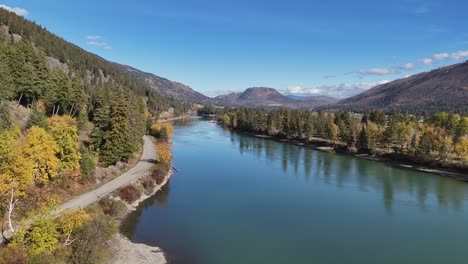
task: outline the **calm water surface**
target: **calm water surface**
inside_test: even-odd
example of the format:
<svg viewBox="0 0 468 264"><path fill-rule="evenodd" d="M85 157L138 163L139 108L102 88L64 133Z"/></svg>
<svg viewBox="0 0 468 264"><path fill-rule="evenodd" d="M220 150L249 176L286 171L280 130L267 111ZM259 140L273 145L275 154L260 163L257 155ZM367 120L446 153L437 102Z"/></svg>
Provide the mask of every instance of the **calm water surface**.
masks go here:
<svg viewBox="0 0 468 264"><path fill-rule="evenodd" d="M252 264L365 263L468 263L468 184L455 180L429 174L393 168L382 163L315 151L310 149L257 138L229 131L207 121L190 120L176 123L174 139L174 164L181 172L175 173L169 184L153 197L144 202L124 223L121 230L136 242L160 246L166 253L171 264Z"/></svg>

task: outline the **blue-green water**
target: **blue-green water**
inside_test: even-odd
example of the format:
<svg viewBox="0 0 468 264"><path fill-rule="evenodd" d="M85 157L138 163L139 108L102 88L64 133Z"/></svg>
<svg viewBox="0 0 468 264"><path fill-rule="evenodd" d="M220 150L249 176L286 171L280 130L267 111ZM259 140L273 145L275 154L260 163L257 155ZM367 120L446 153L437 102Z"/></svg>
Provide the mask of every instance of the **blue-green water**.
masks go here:
<svg viewBox="0 0 468 264"><path fill-rule="evenodd" d="M306 148L253 137L233 132L206 121L192 120L177 123L173 140L174 164L181 172L174 174L169 184L161 191L141 205L123 224L122 231L130 237L132 241L160 246L172 264L275 264L296 263L300 264L319 263L468 263L468 184L453 179L390 167L382 163L364 160L358 158L321 152Z"/></svg>

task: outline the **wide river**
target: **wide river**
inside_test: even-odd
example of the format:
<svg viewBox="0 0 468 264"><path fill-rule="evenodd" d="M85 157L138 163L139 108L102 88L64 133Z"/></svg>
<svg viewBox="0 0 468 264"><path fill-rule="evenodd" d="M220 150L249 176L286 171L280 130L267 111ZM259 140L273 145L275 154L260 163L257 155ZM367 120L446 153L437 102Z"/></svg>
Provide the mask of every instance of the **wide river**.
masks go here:
<svg viewBox="0 0 468 264"><path fill-rule="evenodd" d="M435 175L394 168L383 163L312 150L307 148L254 137L230 131L215 124L196 119L177 121L173 140L174 166L181 171L174 174L169 184L154 196L146 201L126 219L121 230L133 241L161 247L171 264L256 264L367 263L371 264L394 263L468 263L468 183Z"/></svg>

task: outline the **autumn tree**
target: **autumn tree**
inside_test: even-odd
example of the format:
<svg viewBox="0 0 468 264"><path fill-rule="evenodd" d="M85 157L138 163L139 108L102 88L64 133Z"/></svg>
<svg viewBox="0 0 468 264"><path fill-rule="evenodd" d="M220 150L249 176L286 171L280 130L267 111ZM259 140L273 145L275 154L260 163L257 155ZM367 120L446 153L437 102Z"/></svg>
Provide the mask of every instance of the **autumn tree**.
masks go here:
<svg viewBox="0 0 468 264"><path fill-rule="evenodd" d="M369 120L374 123L380 126L385 126L386 122L386 118L384 113L381 110L375 109L371 111L369 116Z"/></svg>
<svg viewBox="0 0 468 264"><path fill-rule="evenodd" d="M172 138L174 129L172 125L170 123L166 122L164 123L156 123L152 125L150 133L155 137L159 139L165 140L169 140Z"/></svg>
<svg viewBox="0 0 468 264"><path fill-rule="evenodd" d="M60 217L58 223L58 227L59 229L65 237L63 244L66 246L70 245L76 240L71 237L73 231L83 226L90 218L90 217L85 210L82 208L72 212L68 211L64 212Z"/></svg>
<svg viewBox="0 0 468 264"><path fill-rule="evenodd" d="M57 176L59 165L59 159L55 156L59 150L52 136L47 133L44 129L34 126L28 130L26 134L26 143L24 147L24 154L26 158L32 161L34 165L33 170L33 177L35 184L44 184Z"/></svg>
<svg viewBox="0 0 468 264"><path fill-rule="evenodd" d="M434 132L433 128L429 127L428 128L424 128L423 132L421 136L420 140L415 152L415 156L420 160L425 161L429 160L431 157L432 152L434 149L434 143L437 139L435 138L437 137L435 133Z"/></svg>
<svg viewBox="0 0 468 264"><path fill-rule="evenodd" d="M76 120L71 117L67 115L60 116L56 116L51 117L48 121L49 125L52 136L58 148L56 155L59 160L60 164L60 169L66 172L72 171L78 169L80 166L80 162L81 156L78 151L79 143L79 138L76 125Z"/></svg>
<svg viewBox="0 0 468 264"><path fill-rule="evenodd" d="M339 133L339 129L338 127L332 120L328 119L325 125L324 130L324 138L333 142L336 140Z"/></svg>
<svg viewBox="0 0 468 264"><path fill-rule="evenodd" d="M170 164L172 159L172 154L169 143L166 141L158 141L156 145L157 155L159 163Z"/></svg>
<svg viewBox="0 0 468 264"><path fill-rule="evenodd" d="M26 196L26 190L33 182L33 172L34 166L33 161L25 157L23 150L23 140L22 140L19 129L15 129L11 130L7 130L1 133L0 134L0 197L1 203L7 211L9 231L16 232L12 222L12 215L18 201Z"/></svg>
<svg viewBox="0 0 468 264"><path fill-rule="evenodd" d="M30 249L30 253L34 255L34 254L47 253L49 254L54 252L57 246L59 234L57 230L57 224L46 216L41 216L37 220L33 222L27 233L25 235L24 242L28 245Z"/></svg>
<svg viewBox="0 0 468 264"><path fill-rule="evenodd" d="M464 160L468 160L468 138L466 137L462 137L464 138L460 138L457 144L455 145L454 150L455 154Z"/></svg>

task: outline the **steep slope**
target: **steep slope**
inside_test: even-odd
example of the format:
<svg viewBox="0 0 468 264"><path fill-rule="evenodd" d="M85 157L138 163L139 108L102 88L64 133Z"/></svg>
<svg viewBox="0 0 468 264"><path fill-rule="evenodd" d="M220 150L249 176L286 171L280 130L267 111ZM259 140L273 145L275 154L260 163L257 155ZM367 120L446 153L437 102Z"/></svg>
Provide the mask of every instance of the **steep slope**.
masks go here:
<svg viewBox="0 0 468 264"><path fill-rule="evenodd" d="M309 97L297 99L286 96L280 93L276 90L272 88L260 87L247 88L243 93L233 93L226 95L217 96L214 100L216 104L231 106L261 107L266 108L271 108L286 107L294 109L311 109L336 102L336 99L321 96L315 97Z"/></svg>
<svg viewBox="0 0 468 264"><path fill-rule="evenodd" d="M129 66L125 65L115 64L117 65L126 71L132 76L138 80L143 82L154 89L162 95L173 98L178 100L191 102L202 103L209 103L212 99L194 90L187 86L177 82L174 82L151 73L144 72Z"/></svg>
<svg viewBox="0 0 468 264"><path fill-rule="evenodd" d="M138 95L148 97L147 101L149 110L155 113L164 111L171 107L181 111L185 111L188 107L174 99L161 96L154 87L150 87L147 83L137 78L133 75L125 68L120 65L108 61L79 47L48 31L39 25L4 9L0 7L0 41L7 42L12 45L34 46L35 52L42 56L47 58L48 65L50 70L58 68L82 82L88 95L92 93L97 88L101 87L105 84L114 87L122 87L133 92Z"/></svg>
<svg viewBox="0 0 468 264"><path fill-rule="evenodd" d="M385 110L394 109L416 113L444 111L464 112L468 112L468 61L463 63L448 66L415 75L377 86L363 93L340 101L333 107L359 111L369 108L379 108Z"/></svg>

